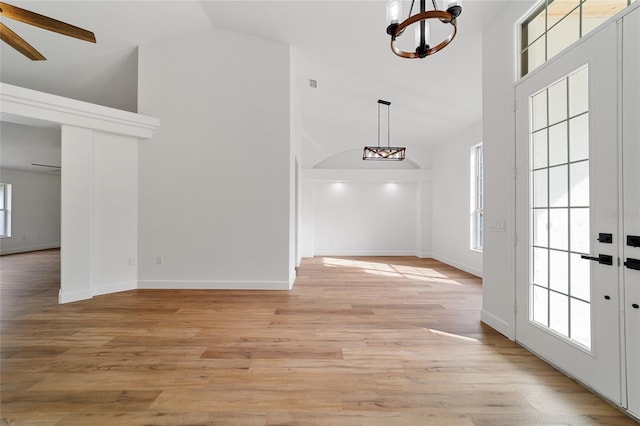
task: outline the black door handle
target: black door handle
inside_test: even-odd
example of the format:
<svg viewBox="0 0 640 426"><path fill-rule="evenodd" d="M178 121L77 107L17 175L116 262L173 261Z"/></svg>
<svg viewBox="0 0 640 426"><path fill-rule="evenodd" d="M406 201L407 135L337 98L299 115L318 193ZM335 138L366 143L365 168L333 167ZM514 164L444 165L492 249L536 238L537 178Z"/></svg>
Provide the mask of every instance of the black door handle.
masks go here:
<svg viewBox="0 0 640 426"><path fill-rule="evenodd" d="M640 259L631 258L627 258L627 259L624 263L625 266L630 269L636 270L640 270Z"/></svg>
<svg viewBox="0 0 640 426"><path fill-rule="evenodd" d="M600 264L607 265L613 265L613 258L611 255L599 254L598 257L591 256L587 255L581 255L581 258L584 259L589 260L596 261Z"/></svg>

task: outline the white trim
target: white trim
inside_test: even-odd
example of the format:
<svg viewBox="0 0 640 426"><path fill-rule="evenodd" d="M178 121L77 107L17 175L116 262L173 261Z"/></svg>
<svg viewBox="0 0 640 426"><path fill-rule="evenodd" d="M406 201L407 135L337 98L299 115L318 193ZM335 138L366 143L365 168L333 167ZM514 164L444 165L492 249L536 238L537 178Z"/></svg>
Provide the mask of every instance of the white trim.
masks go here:
<svg viewBox="0 0 640 426"><path fill-rule="evenodd" d="M295 268L292 268L290 274L288 286L287 290L291 290L293 288L295 281L297 277L297 273Z"/></svg>
<svg viewBox="0 0 640 426"><path fill-rule="evenodd" d="M151 138L153 132L159 125L159 119L130 112L93 104L7 84L0 83L0 120L25 124L29 122L37 121L88 128L98 130L146 139Z"/></svg>
<svg viewBox="0 0 640 426"><path fill-rule="evenodd" d="M73 302L83 300L91 299L93 296L91 291L87 289L76 291L70 291L64 292L60 289L59 294L58 303L61 304Z"/></svg>
<svg viewBox="0 0 640 426"><path fill-rule="evenodd" d="M481 309L481 321L497 331L502 334L510 340L515 341L515 331L514 327L507 322L485 310L486 309Z"/></svg>
<svg viewBox="0 0 640 426"><path fill-rule="evenodd" d="M137 289L137 281L126 281L124 282L110 283L103 285L92 287L92 295L97 296L124 291L128 291Z"/></svg>
<svg viewBox="0 0 640 426"><path fill-rule="evenodd" d="M200 290L290 290L290 283L287 281L233 281L211 280L140 280L138 283L138 289L145 289Z"/></svg>
<svg viewBox="0 0 640 426"><path fill-rule="evenodd" d="M318 252L314 252L314 257L329 257L336 256L359 257L368 256L366 257L377 256L392 256L396 257L415 256L419 257L415 251L339 251L325 252L322 251Z"/></svg>
<svg viewBox="0 0 640 426"><path fill-rule="evenodd" d="M432 253L430 252L418 252L414 255L417 257L423 259L428 259L432 258Z"/></svg>
<svg viewBox="0 0 640 426"><path fill-rule="evenodd" d="M462 270L478 277L482 278L482 270L470 266L437 254L432 254L432 258L441 262L447 264L456 268Z"/></svg>

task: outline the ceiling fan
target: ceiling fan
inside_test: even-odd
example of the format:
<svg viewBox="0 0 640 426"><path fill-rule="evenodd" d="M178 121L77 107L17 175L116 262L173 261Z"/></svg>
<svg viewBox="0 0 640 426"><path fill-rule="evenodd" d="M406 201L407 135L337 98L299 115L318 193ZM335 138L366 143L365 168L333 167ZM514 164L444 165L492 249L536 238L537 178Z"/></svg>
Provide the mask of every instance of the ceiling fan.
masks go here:
<svg viewBox="0 0 640 426"><path fill-rule="evenodd" d="M95 43L96 41L94 33L89 31L66 23L31 11L0 2L0 16L12 19L64 35ZM32 60L47 60L44 56L26 41L1 22L0 23L0 39L27 57Z"/></svg>

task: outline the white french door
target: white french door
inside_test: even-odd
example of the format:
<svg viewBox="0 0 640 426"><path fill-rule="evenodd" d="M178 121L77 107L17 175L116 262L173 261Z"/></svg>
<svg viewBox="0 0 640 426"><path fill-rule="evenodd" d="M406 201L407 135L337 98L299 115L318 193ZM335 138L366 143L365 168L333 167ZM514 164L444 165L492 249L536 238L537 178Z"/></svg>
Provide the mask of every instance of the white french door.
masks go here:
<svg viewBox="0 0 640 426"><path fill-rule="evenodd" d="M517 307L516 340L610 400L622 405L621 376L620 327L619 218L614 212L619 208L618 163L618 61L616 25L608 25L528 76L516 85L516 230L518 242L516 250Z"/></svg>
<svg viewBox="0 0 640 426"><path fill-rule="evenodd" d="M623 221L621 244L624 263L623 276L625 296L623 311L625 315L625 328L627 409L640 419L640 268L640 203L640 53L640 8L637 8L623 18L623 89L622 93L623 103L622 123L623 127L622 177L623 183L621 216Z"/></svg>

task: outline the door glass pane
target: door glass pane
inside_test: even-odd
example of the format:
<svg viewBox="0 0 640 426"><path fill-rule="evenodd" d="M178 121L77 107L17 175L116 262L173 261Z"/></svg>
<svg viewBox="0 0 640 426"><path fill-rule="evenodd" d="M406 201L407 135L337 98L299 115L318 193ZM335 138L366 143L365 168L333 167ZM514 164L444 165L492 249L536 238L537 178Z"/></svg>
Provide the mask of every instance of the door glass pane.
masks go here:
<svg viewBox="0 0 640 426"><path fill-rule="evenodd" d="M538 132L534 133L533 138L533 168L536 169L544 167L547 167L547 130L545 129Z"/></svg>
<svg viewBox="0 0 640 426"><path fill-rule="evenodd" d="M589 118L588 113L569 120L570 156L570 161L580 161L588 158L589 154Z"/></svg>
<svg viewBox="0 0 640 426"><path fill-rule="evenodd" d="M549 216L549 247L561 250L568 250L569 225L568 220L568 209L563 208L561 209L551 209Z"/></svg>
<svg viewBox="0 0 640 426"><path fill-rule="evenodd" d="M582 37L604 22L610 17L616 14L627 6L627 0L586 0L582 6Z"/></svg>
<svg viewBox="0 0 640 426"><path fill-rule="evenodd" d="M548 247L548 209L534 209L533 226L533 244L537 246Z"/></svg>
<svg viewBox="0 0 640 426"><path fill-rule="evenodd" d="M547 126L547 91L545 90L532 97L532 119L533 131L538 130Z"/></svg>
<svg viewBox="0 0 640 426"><path fill-rule="evenodd" d="M545 46L546 38L542 37L537 40L532 44L523 52L522 57L523 64L522 65L522 69L529 72L535 69L541 65L546 61L546 50Z"/></svg>
<svg viewBox="0 0 640 426"><path fill-rule="evenodd" d="M580 258L580 253L590 253L590 203L589 131L588 96L587 67L574 72L535 96L530 105L540 111L532 111L530 128L531 200L530 224L531 246L531 282L530 319L589 348L591 328L590 297L591 291L590 272L591 262ZM536 120L537 115L545 116Z"/></svg>
<svg viewBox="0 0 640 426"><path fill-rule="evenodd" d="M547 36L547 61L575 42L580 38L580 12L578 8L576 10L564 18L548 31ZM555 4L560 0L556 0L551 4Z"/></svg>
<svg viewBox="0 0 640 426"><path fill-rule="evenodd" d="M549 288L561 293L568 294L569 286L568 252L563 251L549 250Z"/></svg>
<svg viewBox="0 0 640 426"><path fill-rule="evenodd" d="M590 314L590 304L581 300L571 299L571 338L587 347L590 347L591 341L591 331L589 326L591 321Z"/></svg>
<svg viewBox="0 0 640 426"><path fill-rule="evenodd" d="M554 292L550 292L549 321L549 327L553 330L562 334L562 335L569 336L569 315L568 296Z"/></svg>
<svg viewBox="0 0 640 426"><path fill-rule="evenodd" d="M554 124L567 119L568 110L567 107L567 80L563 79L549 88L548 91L549 119L549 124Z"/></svg>
<svg viewBox="0 0 640 426"><path fill-rule="evenodd" d="M575 163L570 165L570 205L576 207L583 207L589 205L589 161L582 161L584 162Z"/></svg>
<svg viewBox="0 0 640 426"><path fill-rule="evenodd" d="M540 286L547 287L548 285L548 250L543 248L533 248L533 261L534 265L533 280L534 283Z"/></svg>
<svg viewBox="0 0 640 426"><path fill-rule="evenodd" d="M571 295L572 297L581 299L585 301L590 301L590 274L591 262L580 257L580 254L572 253L570 267L571 274L570 278L571 288Z"/></svg>
<svg viewBox="0 0 640 426"><path fill-rule="evenodd" d="M540 170L533 173L533 190L534 194L533 205L535 207L548 207L548 183L547 179L548 169L544 169Z"/></svg>
<svg viewBox="0 0 640 426"><path fill-rule="evenodd" d="M568 186L567 165L560 166L549 168L549 203L551 207L564 207L568 206L569 195L568 192Z"/></svg>
<svg viewBox="0 0 640 426"><path fill-rule="evenodd" d="M562 164L567 162L567 123L564 121L549 128L549 165L553 165Z"/></svg>
<svg viewBox="0 0 640 426"><path fill-rule="evenodd" d="M545 13L543 10L542 13L537 14L534 18L527 22L524 28L524 35L529 44L535 41L545 32Z"/></svg>
<svg viewBox="0 0 640 426"><path fill-rule="evenodd" d="M556 291L561 292L565 294L569 293L569 265L567 261L567 251L551 250L549 252L549 288Z"/></svg>
<svg viewBox="0 0 640 426"><path fill-rule="evenodd" d="M548 326L548 295L549 291L547 289L535 286L533 288L533 320L545 326Z"/></svg>
<svg viewBox="0 0 640 426"><path fill-rule="evenodd" d="M571 235L570 240L570 247L571 251L581 253L589 253L590 249L589 242L589 238L590 234L589 229L589 208L572 208L570 211L570 229Z"/></svg>
<svg viewBox="0 0 640 426"><path fill-rule="evenodd" d="M548 15L548 23L547 28L551 28L556 24L562 19L573 11L579 6L580 0L553 0L548 2L547 17Z"/></svg>

